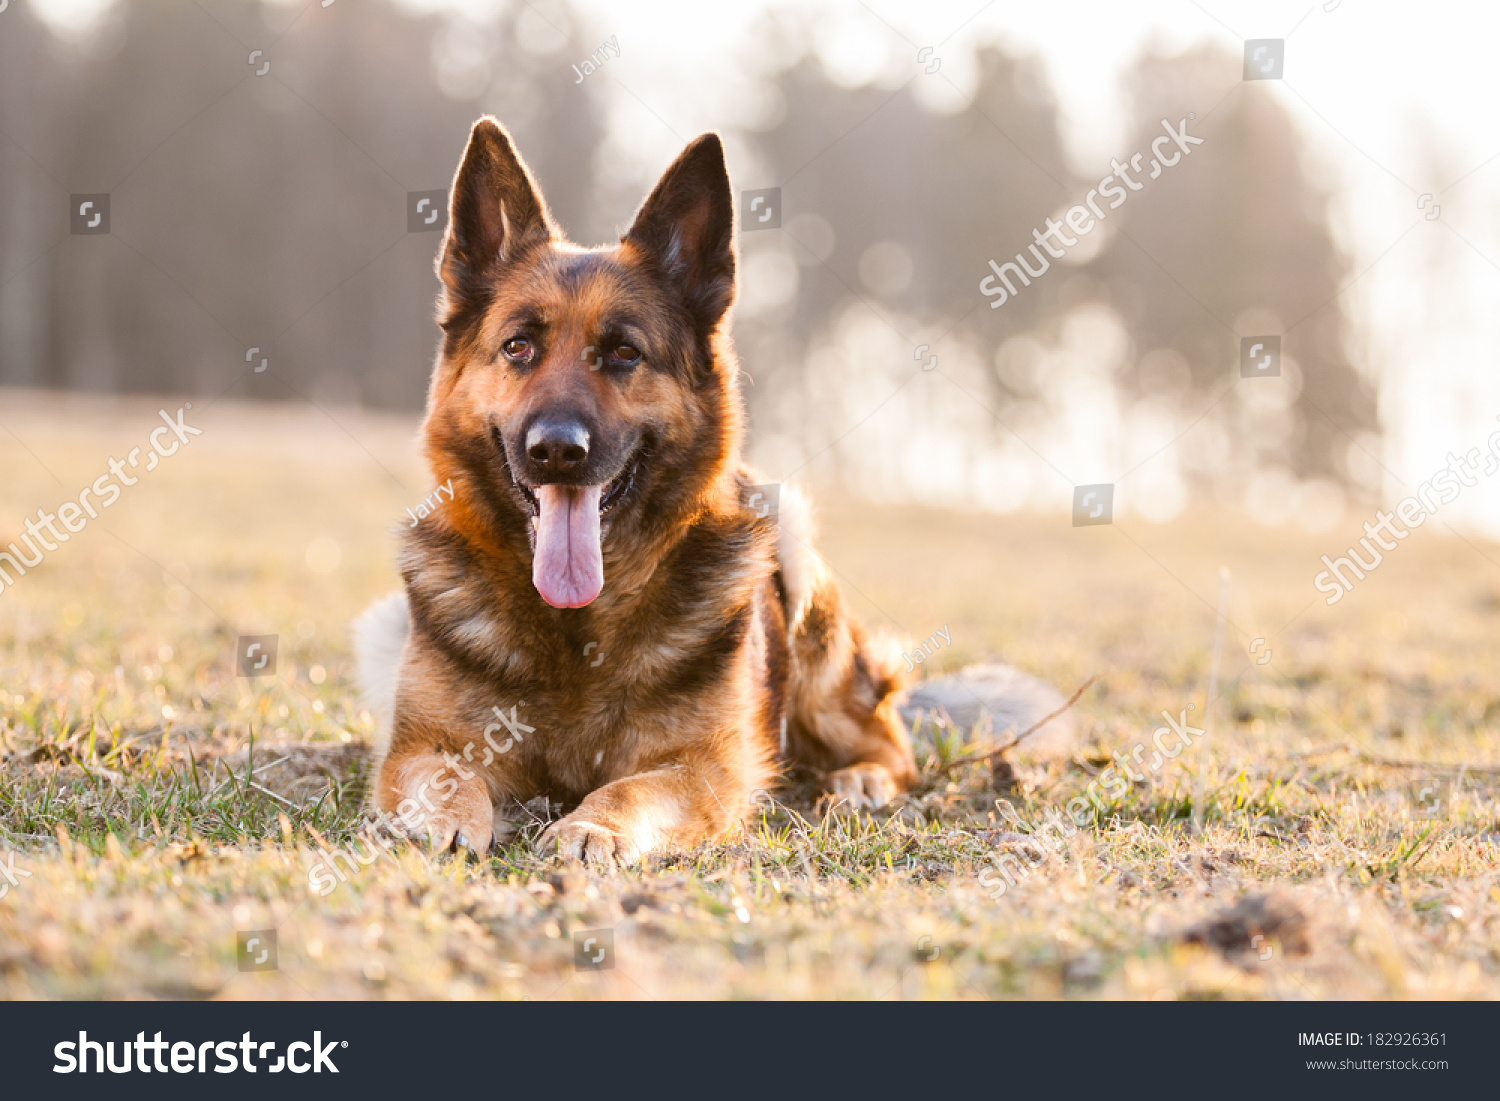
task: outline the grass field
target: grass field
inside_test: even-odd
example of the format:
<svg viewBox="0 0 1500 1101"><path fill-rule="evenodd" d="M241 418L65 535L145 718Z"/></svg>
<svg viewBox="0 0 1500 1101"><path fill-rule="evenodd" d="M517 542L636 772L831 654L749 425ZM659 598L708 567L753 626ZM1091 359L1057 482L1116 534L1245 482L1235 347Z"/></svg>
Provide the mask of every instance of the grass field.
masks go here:
<svg viewBox="0 0 1500 1101"><path fill-rule="evenodd" d="M948 764L999 733L926 722L916 735L923 782L886 813L826 816L793 793L767 807L740 835L609 877L533 857L531 823L483 861L394 848L320 896L309 871L354 837L364 809L370 723L353 690L346 626L368 601L395 586L392 531L429 490L408 419L222 403L184 412L203 431L0 596L0 860L15 870L0 886L0 996L8 998L1117 998L1500 998L1499 776L1500 772L1500 548L1428 524L1334 608L1312 589L1319 557L1351 543L1363 516L1322 535L1258 527L1232 512L1194 512L1171 524L1073 528L1065 515L984 517L870 508L823 491L824 553L866 621L916 640L947 626L952 639L924 672L1000 657L1070 690L1099 674L1074 710L1085 744L1072 761L1018 769L1017 784L997 792L984 765ZM18 537L24 517L74 498L160 424L161 401L100 402L0 391L0 545ZM1084 792L1112 754L1141 741L1192 703L1186 717L1207 734L1094 809L1061 851L1012 883L982 869L996 857L1026 855L1025 833ZM256 633L280 637L275 677L236 677L235 640ZM240 971L236 933L277 930L276 970ZM1217 698L1203 723L1224 567L1231 577ZM614 940L607 970L578 969L574 933Z"/></svg>

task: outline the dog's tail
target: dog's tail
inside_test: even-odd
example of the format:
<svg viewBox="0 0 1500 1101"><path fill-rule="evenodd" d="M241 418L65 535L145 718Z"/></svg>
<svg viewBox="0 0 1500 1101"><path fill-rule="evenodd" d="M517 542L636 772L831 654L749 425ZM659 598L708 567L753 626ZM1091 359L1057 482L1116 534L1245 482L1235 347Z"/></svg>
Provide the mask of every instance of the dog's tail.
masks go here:
<svg viewBox="0 0 1500 1101"><path fill-rule="evenodd" d="M916 722L919 713L945 713L960 730L967 732L988 716L996 739L1003 741L1022 734L1042 720L1065 706L1066 698L1050 684L1005 664L984 664L969 667L957 673L928 680L911 688L899 705L902 716L909 724ZM1041 761L1069 756L1079 741L1079 726L1071 712L1063 712L1050 720L1016 746L1016 756Z"/></svg>
<svg viewBox="0 0 1500 1101"><path fill-rule="evenodd" d="M377 755L383 755L389 743L394 714L397 679L406 640L409 633L409 614L405 593L397 591L381 599L369 607L353 624L352 633L357 665L357 678L363 700L377 722L372 744Z"/></svg>

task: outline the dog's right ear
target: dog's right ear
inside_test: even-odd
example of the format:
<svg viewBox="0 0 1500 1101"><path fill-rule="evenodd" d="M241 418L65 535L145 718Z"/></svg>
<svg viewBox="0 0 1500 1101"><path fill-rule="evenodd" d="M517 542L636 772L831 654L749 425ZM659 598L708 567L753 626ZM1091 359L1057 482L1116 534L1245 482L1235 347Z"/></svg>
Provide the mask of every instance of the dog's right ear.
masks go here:
<svg viewBox="0 0 1500 1101"><path fill-rule="evenodd" d="M450 192L450 219L436 269L448 292L449 319L487 298L492 285L489 278L495 268L531 244L553 238L556 232L536 183L505 130L488 115L475 124Z"/></svg>

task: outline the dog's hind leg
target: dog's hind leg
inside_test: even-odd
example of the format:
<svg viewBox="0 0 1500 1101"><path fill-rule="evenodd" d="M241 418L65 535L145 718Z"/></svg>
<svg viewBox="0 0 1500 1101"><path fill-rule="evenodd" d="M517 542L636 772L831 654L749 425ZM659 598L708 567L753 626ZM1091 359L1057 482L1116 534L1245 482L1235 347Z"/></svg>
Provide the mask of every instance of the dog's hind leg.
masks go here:
<svg viewBox="0 0 1500 1101"><path fill-rule="evenodd" d="M831 575L812 548L812 527L805 499L789 486L782 486L779 508L779 563L786 603L791 658L787 701L788 748L794 760L824 774L826 788L842 801L857 806L879 807L910 786L917 775L909 737L894 703L904 684L895 648L870 637L847 609Z"/></svg>
<svg viewBox="0 0 1500 1101"><path fill-rule="evenodd" d="M893 699L902 687L896 663L870 640L844 607L836 589L831 584L819 590L795 626L791 641L792 658L788 702L789 747L794 758L825 774L825 787L842 801L858 806L880 807L910 786L917 774L908 735Z"/></svg>

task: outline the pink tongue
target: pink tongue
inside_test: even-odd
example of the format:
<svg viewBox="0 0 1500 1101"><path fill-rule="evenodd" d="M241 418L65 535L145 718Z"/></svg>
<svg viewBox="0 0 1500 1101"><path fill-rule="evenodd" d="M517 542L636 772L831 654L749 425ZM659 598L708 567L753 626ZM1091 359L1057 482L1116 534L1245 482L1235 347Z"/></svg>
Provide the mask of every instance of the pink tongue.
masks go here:
<svg viewBox="0 0 1500 1101"><path fill-rule="evenodd" d="M542 485L533 489L541 508L536 523L536 545L534 555L533 580L538 591L551 606L562 608L583 607L592 602L602 590L603 582L599 509L603 486Z"/></svg>

